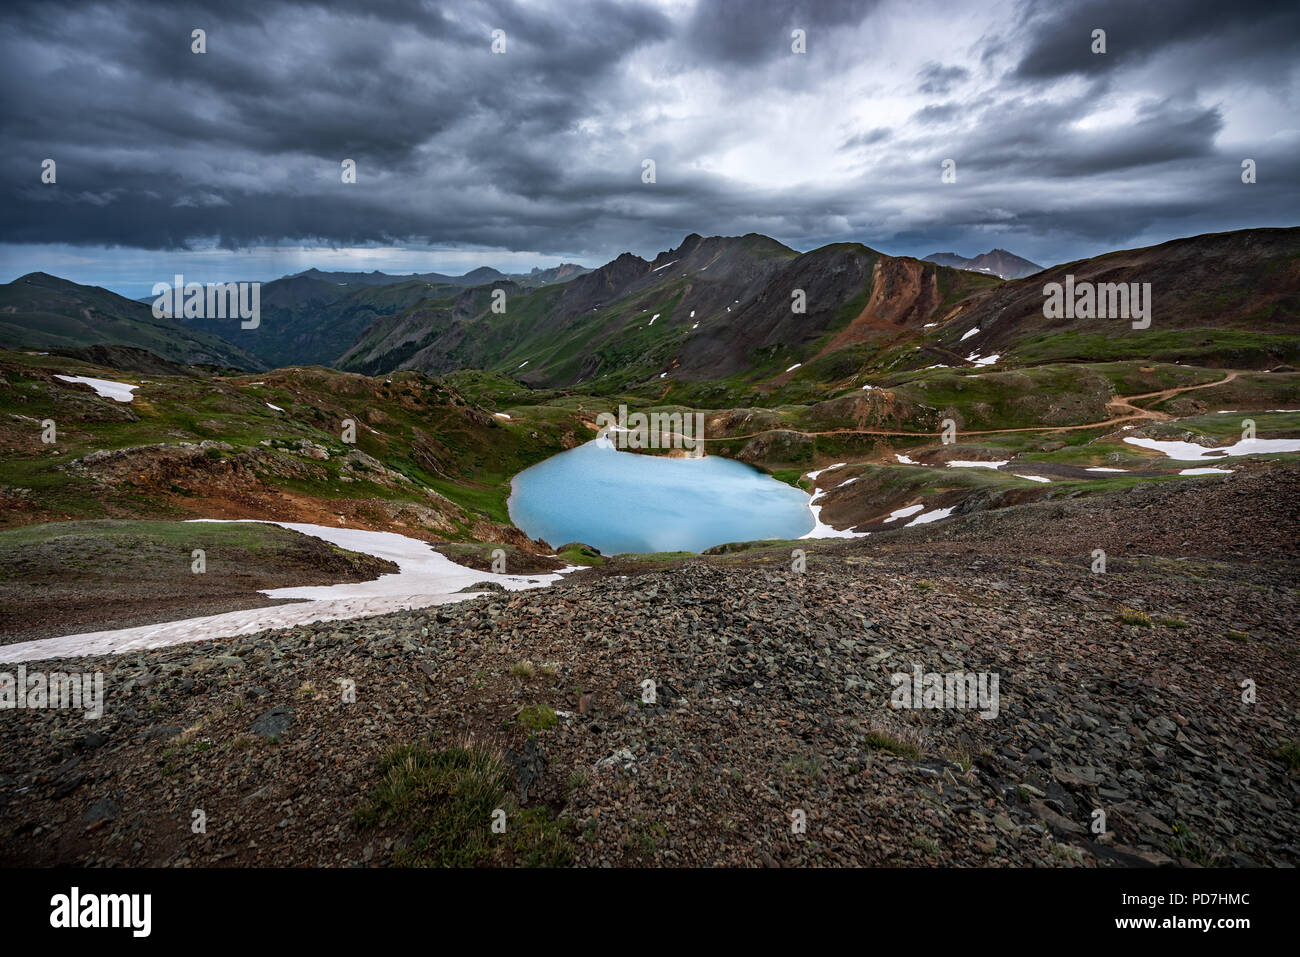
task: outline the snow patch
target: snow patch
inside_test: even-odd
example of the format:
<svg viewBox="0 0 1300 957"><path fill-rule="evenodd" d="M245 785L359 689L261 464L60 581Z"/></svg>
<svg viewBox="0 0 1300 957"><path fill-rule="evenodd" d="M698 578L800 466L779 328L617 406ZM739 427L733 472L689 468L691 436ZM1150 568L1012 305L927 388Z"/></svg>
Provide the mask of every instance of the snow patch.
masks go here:
<svg viewBox="0 0 1300 957"><path fill-rule="evenodd" d="M1196 461L1211 460L1225 457L1300 451L1300 439L1244 439L1230 446L1209 448L1192 443L1179 441L1166 441L1144 438L1124 437L1124 442L1160 452L1169 458L1179 461Z"/></svg>
<svg viewBox="0 0 1300 957"><path fill-rule="evenodd" d="M955 507L941 508L925 512L914 519L905 527L931 523L945 518L951 515Z"/></svg>
<svg viewBox="0 0 1300 957"><path fill-rule="evenodd" d="M976 327L969 330L961 336L960 341L964 341L969 338L979 333L980 329L977 327Z"/></svg>
<svg viewBox="0 0 1300 957"><path fill-rule="evenodd" d="M815 482L818 477L825 472L835 469L844 467L847 463L839 463L837 464L831 465L815 471L805 473L807 478Z"/></svg>
<svg viewBox="0 0 1300 957"><path fill-rule="evenodd" d="M98 631L0 646L0 662L137 651L195 641L249 634L272 628L287 628L314 622L340 620L461 601L484 594L480 592L461 593L458 589L483 581L493 581L512 591L551 585L581 566L569 566L556 573L532 575L501 575L460 566L431 548L427 543L395 533L329 527L310 524L268 522L325 540L331 544L394 561L400 571L366 582L262 590L267 597L307 601L110 631Z"/></svg>
<svg viewBox="0 0 1300 957"><path fill-rule="evenodd" d="M57 374L53 377L67 382L85 384L90 386L101 397L112 399L119 402L128 403L133 400L133 392L140 386L89 377Z"/></svg>
<svg viewBox="0 0 1300 957"><path fill-rule="evenodd" d="M799 538L803 539L846 538L867 537L871 532L854 532L850 529L839 530L821 521L820 514L823 507L814 503L825 497L829 490L822 490L814 485L814 491L809 501L809 507L814 519L814 529ZM815 481L818 476L824 472L842 467L846 463L838 463L813 472L807 473L807 477ZM848 479L836 487L842 487L848 485L857 480L856 477Z"/></svg>
<svg viewBox="0 0 1300 957"><path fill-rule="evenodd" d="M809 504L809 508L813 515L815 525L811 531L800 537L802 539L849 538L865 537L871 534L870 532L855 532L850 529L838 530L822 521L819 516L823 506Z"/></svg>
<svg viewBox="0 0 1300 957"><path fill-rule="evenodd" d="M813 513L813 531L806 534L801 534L800 538L865 538L872 532L855 532L848 528L840 529L827 524L822 521L822 506L816 505L818 499L826 498L827 493L814 487L813 498L809 498L809 511ZM833 468L840 468L840 465L827 465L827 468L820 469L816 472L810 472L809 475L814 478ZM835 488L842 488L846 485L851 485L858 479L847 479Z"/></svg>
<svg viewBox="0 0 1300 957"><path fill-rule="evenodd" d="M924 509L924 504L916 504L898 509L891 512L889 516L883 520L883 523L892 523L902 518L906 518L916 514Z"/></svg>

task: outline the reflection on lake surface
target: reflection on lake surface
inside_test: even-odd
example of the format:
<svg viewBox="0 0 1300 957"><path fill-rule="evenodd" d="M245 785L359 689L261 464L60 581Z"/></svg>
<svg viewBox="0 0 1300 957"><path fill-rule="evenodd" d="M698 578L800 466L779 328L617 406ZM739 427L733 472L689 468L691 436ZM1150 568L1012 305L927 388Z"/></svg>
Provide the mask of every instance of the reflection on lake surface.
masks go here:
<svg viewBox="0 0 1300 957"><path fill-rule="evenodd" d="M726 542L798 538L814 528L807 494L744 464L722 457L672 458L623 452L591 441L515 475L508 511L514 523L532 537L541 537L555 547L578 540L612 555L621 552L698 551Z"/></svg>

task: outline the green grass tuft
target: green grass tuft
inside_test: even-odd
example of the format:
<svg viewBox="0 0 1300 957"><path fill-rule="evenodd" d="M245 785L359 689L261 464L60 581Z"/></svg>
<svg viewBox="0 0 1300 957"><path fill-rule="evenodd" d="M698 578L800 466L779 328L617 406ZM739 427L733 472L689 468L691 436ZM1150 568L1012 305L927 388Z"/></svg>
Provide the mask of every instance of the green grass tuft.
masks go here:
<svg viewBox="0 0 1300 957"><path fill-rule="evenodd" d="M921 759L922 755L920 750L915 746L883 732L873 731L867 734L864 740L865 745L870 749L894 754L915 761Z"/></svg>
<svg viewBox="0 0 1300 957"><path fill-rule="evenodd" d="M360 829L392 824L407 829L407 841L393 853L393 863L405 867L474 867L491 865L568 866L573 862L567 822L553 818L545 809L518 809L511 800L512 773L500 756L475 746L431 750L405 744L394 749L379 764L380 782L353 817ZM506 811L506 833L492 834L493 814L499 809Z"/></svg>
<svg viewBox="0 0 1300 957"><path fill-rule="evenodd" d="M531 705L523 708L518 715L519 724L526 729L534 731L555 728L558 724L558 718L553 709L542 705Z"/></svg>

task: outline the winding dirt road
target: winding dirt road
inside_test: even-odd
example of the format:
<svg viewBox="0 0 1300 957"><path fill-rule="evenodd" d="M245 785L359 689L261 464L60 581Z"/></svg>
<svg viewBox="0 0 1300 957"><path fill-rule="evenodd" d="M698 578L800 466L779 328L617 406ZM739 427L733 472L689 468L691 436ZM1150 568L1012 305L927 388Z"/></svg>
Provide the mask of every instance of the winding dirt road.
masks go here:
<svg viewBox="0 0 1300 957"><path fill-rule="evenodd" d="M1112 412L1127 411L1131 414L1118 415L1099 421L1076 425L1027 427L979 430L961 430L960 435L981 435L1048 431L1052 432L1094 429L1136 420L1166 421L1173 417L1165 413L1145 409L1131 404L1136 400L1158 397L1162 401L1180 393L1223 385L1235 380L1241 373L1234 370L1221 380L1197 385L1179 387L1147 393L1113 397L1105 407ZM852 434L906 437L939 437L943 432L915 432L891 430L851 429L839 429L819 431L805 431L789 428L773 428L745 434L698 439L705 442L717 442L751 438L774 432L788 432L809 436Z"/></svg>

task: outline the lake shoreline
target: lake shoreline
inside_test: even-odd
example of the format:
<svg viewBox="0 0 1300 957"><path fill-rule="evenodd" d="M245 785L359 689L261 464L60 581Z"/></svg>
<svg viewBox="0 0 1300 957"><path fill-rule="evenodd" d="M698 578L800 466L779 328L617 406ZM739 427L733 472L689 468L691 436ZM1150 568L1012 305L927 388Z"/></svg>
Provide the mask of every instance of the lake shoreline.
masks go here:
<svg viewBox="0 0 1300 957"><path fill-rule="evenodd" d="M507 506L510 520L528 536L559 544L579 540L605 553L702 552L711 547L741 541L797 539L819 528L807 493L781 482L753 466L721 456L640 456L602 444L598 438L547 459L513 476Z"/></svg>

